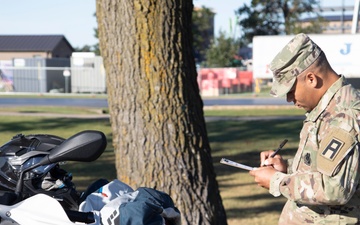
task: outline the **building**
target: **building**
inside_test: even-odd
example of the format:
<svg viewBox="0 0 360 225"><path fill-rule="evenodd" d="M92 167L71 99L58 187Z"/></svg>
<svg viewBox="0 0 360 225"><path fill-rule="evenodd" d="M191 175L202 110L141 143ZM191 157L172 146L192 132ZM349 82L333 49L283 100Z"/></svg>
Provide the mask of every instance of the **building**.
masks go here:
<svg viewBox="0 0 360 225"><path fill-rule="evenodd" d="M71 45L63 35L0 35L0 60L11 60L15 58L47 58L45 59L54 58L70 58L74 50Z"/></svg>
<svg viewBox="0 0 360 225"><path fill-rule="evenodd" d="M64 75L65 68L70 68L70 58L74 50L73 48L63 35L0 35L0 91L33 92L41 93L54 91L59 92L69 91L66 84L67 79Z"/></svg>
<svg viewBox="0 0 360 225"><path fill-rule="evenodd" d="M325 22L323 24L321 33L326 34L350 34L350 33L354 34L360 32L359 27L359 12L360 0L355 0L353 6L345 6L343 1L341 6L321 7L313 12L320 14L319 15L323 18ZM311 21L317 20L318 18L313 17L309 17L301 20L302 26L305 27L311 25Z"/></svg>
<svg viewBox="0 0 360 225"><path fill-rule="evenodd" d="M325 21L323 27L322 33L325 34L342 34L340 33L346 34L350 34L352 30L353 22L353 16L351 15L329 15L327 16L323 16L323 17ZM315 20L317 18L310 17L302 20L301 21L303 27L309 26L311 21ZM355 32L359 34L359 29ZM359 21L358 24L360 25Z"/></svg>
<svg viewBox="0 0 360 225"><path fill-rule="evenodd" d="M326 34L337 34L339 33L350 34L351 32L353 20L353 16L351 15L336 15L332 16L329 16L325 17L326 21L328 22L326 27L324 27L323 33ZM356 33L359 33L359 30L357 30Z"/></svg>

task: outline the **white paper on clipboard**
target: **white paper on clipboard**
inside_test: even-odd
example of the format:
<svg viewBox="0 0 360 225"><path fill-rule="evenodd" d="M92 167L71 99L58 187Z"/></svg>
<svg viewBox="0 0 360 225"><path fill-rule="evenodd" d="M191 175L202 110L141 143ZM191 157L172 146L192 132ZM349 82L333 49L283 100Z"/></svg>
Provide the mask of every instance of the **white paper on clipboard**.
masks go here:
<svg viewBox="0 0 360 225"><path fill-rule="evenodd" d="M239 163L235 162L225 158L222 158L220 162L220 163L231 166L239 168L250 171L250 170L254 170L256 168L252 167Z"/></svg>

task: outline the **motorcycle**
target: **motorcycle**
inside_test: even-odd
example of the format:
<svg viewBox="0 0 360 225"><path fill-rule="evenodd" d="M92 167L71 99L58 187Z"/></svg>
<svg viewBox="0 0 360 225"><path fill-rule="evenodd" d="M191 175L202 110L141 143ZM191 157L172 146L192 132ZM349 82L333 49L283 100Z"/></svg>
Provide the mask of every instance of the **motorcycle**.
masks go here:
<svg viewBox="0 0 360 225"><path fill-rule="evenodd" d="M99 179L88 187L86 191L82 192L77 191L72 180L72 176L60 167L60 163L68 161L91 162L99 158L104 151L107 143L105 135L101 131L87 130L78 133L67 139L52 135L45 134L27 135L20 134L15 136L8 142L0 147L0 225L16 224L21 225L50 225L91 224L95 225L106 224L112 225L123 224L157 224L176 225L180 224L180 214L169 195L163 192L150 188L142 187L135 190L120 181L116 180L110 182L104 179Z"/></svg>

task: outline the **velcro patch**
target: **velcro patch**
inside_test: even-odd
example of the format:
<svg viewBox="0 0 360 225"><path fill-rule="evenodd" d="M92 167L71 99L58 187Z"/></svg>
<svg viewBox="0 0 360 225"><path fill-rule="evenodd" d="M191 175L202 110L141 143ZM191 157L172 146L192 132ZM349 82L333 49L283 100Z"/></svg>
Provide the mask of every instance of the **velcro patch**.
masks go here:
<svg viewBox="0 0 360 225"><path fill-rule="evenodd" d="M341 140L334 137L333 137L330 141L328 145L327 146L326 145L324 150L321 150L321 156L324 157L329 160L332 161L334 160L337 154L338 154L342 147L345 143Z"/></svg>
<svg viewBox="0 0 360 225"><path fill-rule="evenodd" d="M320 148L317 155L317 165L318 171L328 176L332 175L339 164L356 143L354 136L350 133L342 129L338 128L332 128L332 130L324 139L320 144Z"/></svg>

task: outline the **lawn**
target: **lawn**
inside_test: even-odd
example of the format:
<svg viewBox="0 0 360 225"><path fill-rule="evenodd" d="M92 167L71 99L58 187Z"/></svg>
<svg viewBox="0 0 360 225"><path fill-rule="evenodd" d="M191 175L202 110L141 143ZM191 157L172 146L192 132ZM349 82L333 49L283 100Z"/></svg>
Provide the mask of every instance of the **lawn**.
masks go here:
<svg viewBox="0 0 360 225"><path fill-rule="evenodd" d="M226 211L229 225L246 224L264 225L271 224L276 224L285 199L281 197L276 199L270 195L267 190L257 186L247 171L223 165L219 163L220 159L224 157L251 166L259 166L259 153L264 150L277 148L283 139L287 139L290 141L284 146L284 150L281 152L284 157L289 157L295 153L298 140L298 132L302 125L302 121L287 120L249 121L230 121L213 122L207 123L208 132L217 179L219 183L221 194Z"/></svg>
<svg viewBox="0 0 360 225"><path fill-rule="evenodd" d="M204 115L229 116L228 120L207 122L207 127L214 165L228 219L229 225L248 224L256 225L267 224L276 224L285 199L272 197L267 191L256 185L246 171L220 164L219 160L223 157L252 166L257 166L259 162L259 151L277 148L281 141L285 138L289 140L281 153L286 157L293 155L297 147L299 132L302 125L302 120L252 120L248 121L234 120L230 118L252 115L294 115L293 109L281 109L281 113L275 109L257 109L238 109L233 111L221 110L214 112L206 111ZM94 180L101 177L111 180L116 177L110 125L108 119L83 119L48 117L28 117L13 115L0 115L1 125L0 143L4 143L17 133L29 134L40 133L47 133L61 136L66 138L82 130L93 129L103 131L108 139L108 145L106 151L97 161L90 163L68 163L62 167L74 175L74 180L79 189L83 189ZM69 109L65 110L57 109L57 113L66 113L73 112L82 113L80 109L73 110ZM37 113L36 109L22 109L22 111ZM47 112L46 108L40 108L39 112ZM301 114L296 111L296 115Z"/></svg>

